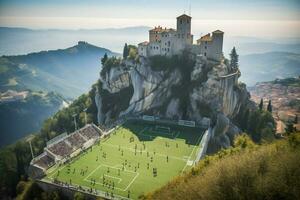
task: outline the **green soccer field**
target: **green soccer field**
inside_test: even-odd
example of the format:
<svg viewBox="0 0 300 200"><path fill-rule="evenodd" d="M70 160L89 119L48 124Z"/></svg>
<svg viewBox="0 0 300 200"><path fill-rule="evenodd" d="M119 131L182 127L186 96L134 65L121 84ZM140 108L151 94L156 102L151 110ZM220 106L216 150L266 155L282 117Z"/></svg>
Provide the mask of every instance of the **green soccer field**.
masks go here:
<svg viewBox="0 0 300 200"><path fill-rule="evenodd" d="M199 144L204 131L200 129L175 126L157 125L139 122L132 122L125 124L109 135L109 136L93 146L70 163L60 166L55 166L49 169L46 176L45 181L51 181L54 179L73 185L96 190L100 193L100 191L119 196L132 199L136 199L141 195L154 190L162 186L176 176L191 168L199 150Z"/></svg>

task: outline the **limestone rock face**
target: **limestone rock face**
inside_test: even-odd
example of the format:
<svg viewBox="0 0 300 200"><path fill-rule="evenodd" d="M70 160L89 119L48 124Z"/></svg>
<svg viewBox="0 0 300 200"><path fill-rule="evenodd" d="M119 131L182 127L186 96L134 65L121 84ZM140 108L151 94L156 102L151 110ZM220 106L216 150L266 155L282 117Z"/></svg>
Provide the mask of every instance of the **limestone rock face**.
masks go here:
<svg viewBox="0 0 300 200"><path fill-rule="evenodd" d="M239 113L241 108L248 104L250 96L246 89L245 85L237 82L240 75L240 71L231 72L226 64L207 60L201 56L196 56L194 64L188 74L184 71L186 66L175 67L171 69L158 71L153 69L148 59L141 57L138 63L132 61L126 60L119 66L113 68L106 72L105 77L99 78L103 86L97 90L104 90L111 95L118 95L124 88L133 87L133 95L125 98L130 98L128 105L124 105L122 98L114 107L122 106L123 109L118 113L112 113L110 108L103 109L106 105L103 104L101 95L96 95L95 99L98 109L98 120L100 124L110 123L114 121L119 117L124 116L142 114L148 114L170 119L178 119L193 120L199 123L207 122L208 117L214 124L213 134L208 151L214 151L214 149L225 148L231 145L234 136L240 132L239 128L233 124L232 119ZM109 116L118 116L116 119Z"/></svg>

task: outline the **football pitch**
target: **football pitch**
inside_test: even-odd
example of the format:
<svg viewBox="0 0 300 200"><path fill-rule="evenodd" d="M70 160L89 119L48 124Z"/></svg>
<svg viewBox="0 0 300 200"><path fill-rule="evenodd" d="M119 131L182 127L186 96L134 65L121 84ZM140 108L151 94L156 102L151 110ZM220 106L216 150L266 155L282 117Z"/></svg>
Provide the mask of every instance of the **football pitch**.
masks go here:
<svg viewBox="0 0 300 200"><path fill-rule="evenodd" d="M47 171L47 176L43 179L50 182L54 179L77 187L80 186L88 190L93 189L93 193L102 194L117 197L122 197L132 199L137 199L140 195L145 194L159 188L176 176L191 168L199 150L199 144L204 132L203 129L178 126L161 125L139 122L127 122L98 143L97 143L74 159L70 163L59 166L54 166Z"/></svg>

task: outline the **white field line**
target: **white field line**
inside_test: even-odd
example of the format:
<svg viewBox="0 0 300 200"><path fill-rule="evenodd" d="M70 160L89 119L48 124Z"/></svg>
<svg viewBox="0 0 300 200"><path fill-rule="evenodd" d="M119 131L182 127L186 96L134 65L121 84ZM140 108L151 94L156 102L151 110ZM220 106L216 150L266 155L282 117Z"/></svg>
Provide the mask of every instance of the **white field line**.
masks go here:
<svg viewBox="0 0 300 200"><path fill-rule="evenodd" d="M122 179L117 177L104 174L104 176L109 177L114 179L118 179L119 181L118 182L119 184L122 180Z"/></svg>
<svg viewBox="0 0 300 200"><path fill-rule="evenodd" d="M101 165L115 169L119 169L122 170L122 168L115 167L103 164ZM127 171L125 167L124 170L124 171L136 174L137 172L132 171L128 170Z"/></svg>
<svg viewBox="0 0 300 200"><path fill-rule="evenodd" d="M180 131L178 131L177 135L173 138L175 139L180 135Z"/></svg>
<svg viewBox="0 0 300 200"><path fill-rule="evenodd" d="M156 137L154 136L148 135L147 134L143 134L143 131L144 133L145 129L149 129L150 128L146 126L146 127L139 132L138 135L146 136L151 138L151 139ZM174 134L170 133L165 133L153 130L148 130L151 132L155 133L162 134L170 136L174 136ZM157 137L158 137L160 136L155 136Z"/></svg>
<svg viewBox="0 0 300 200"><path fill-rule="evenodd" d="M68 165L65 165L61 168L60 169L58 166L57 171L59 170L62 170ZM52 177L57 173L53 172L54 173L50 175L49 178L52 179Z"/></svg>
<svg viewBox="0 0 300 200"><path fill-rule="evenodd" d="M139 175L138 171L136 175L133 179L125 189L124 191L126 191L131 185Z"/></svg>
<svg viewBox="0 0 300 200"><path fill-rule="evenodd" d="M186 163L186 164L183 169L182 172L183 173L185 169L188 165L188 161L189 161L195 149L196 148L200 146L196 145L196 147L195 145L189 157L187 162ZM202 136L200 136L197 141L197 145L198 143Z"/></svg>
<svg viewBox="0 0 300 200"><path fill-rule="evenodd" d="M185 161L187 160L179 157L173 156L169 156L169 158L177 159L178 160ZM120 146L111 144L103 143L101 144L104 145L105 145L117 148L120 148L118 147ZM132 152L135 152L135 149L126 147L123 147L123 149L126 149ZM166 157L167 155L159 153L156 153L154 154L162 157ZM143 154L145 152L154 153L154 152L143 150L142 149ZM137 150L137 154L138 153L141 151Z"/></svg>
<svg viewBox="0 0 300 200"><path fill-rule="evenodd" d="M149 129L148 128L147 126L143 128L138 134L142 134L145 130L145 129Z"/></svg>
<svg viewBox="0 0 300 200"><path fill-rule="evenodd" d="M49 175L50 174L58 168L60 166L57 164L53 165L55 166L51 166L53 167L49 170L48 171Z"/></svg>
<svg viewBox="0 0 300 200"><path fill-rule="evenodd" d="M71 186L74 186L79 187L79 186L85 189L84 193L89 194L93 194L95 193L91 193L87 192L90 188L86 186L80 185L74 183L73 182ZM94 187L94 190L96 190L98 194L94 194L97 196L108 198L104 195L106 194L101 190L95 189ZM114 196L119 198L121 200L132 200L132 199L116 194L114 194ZM51 182L43 179L42 181L50 184L57 185L57 184ZM67 188L69 187L62 185L58 185L61 187ZM75 188L73 188L73 190L79 191L83 192L82 191ZM115 187L115 188L123 191L122 189ZM101 183L95 182L97 184L102 185ZM103 195L100 195L101 194Z"/></svg>
<svg viewBox="0 0 300 200"><path fill-rule="evenodd" d="M122 191L126 191L123 189L115 186L114 189L116 189ZM104 186L103 185L103 183L97 182L95 182L95 184L100 185ZM84 180L84 181L89 182L91 181Z"/></svg>
<svg viewBox="0 0 300 200"><path fill-rule="evenodd" d="M145 136L151 138L151 139L155 137L154 136L148 135L141 133L136 134L138 135Z"/></svg>
<svg viewBox="0 0 300 200"><path fill-rule="evenodd" d="M84 180L87 180L95 171L99 169L102 165L100 164L99 166L95 168L92 172L85 177Z"/></svg>
<svg viewBox="0 0 300 200"><path fill-rule="evenodd" d="M175 134L170 133L166 133L158 131L152 130L149 132L158 133L156 134L161 134L169 136L173 136ZM153 135L153 137L154 137L154 136Z"/></svg>
<svg viewBox="0 0 300 200"><path fill-rule="evenodd" d="M87 180L88 178L100 168L103 166L108 167L115 169L120 169L121 171L121 168L119 168L103 164L101 164L93 170L88 176L84 178L84 181L89 182L91 181ZM126 169L123 170L126 172L128 172L136 174L132 181L129 183L125 189L120 188L116 187L113 187L122 191L126 191L134 181L139 175L139 173L138 172L134 172ZM106 175L104 173L104 176L107 176L112 178L119 179L119 180L118 184L119 183L123 180L122 179L117 177ZM96 182L94 183L96 184L103 185L102 183Z"/></svg>

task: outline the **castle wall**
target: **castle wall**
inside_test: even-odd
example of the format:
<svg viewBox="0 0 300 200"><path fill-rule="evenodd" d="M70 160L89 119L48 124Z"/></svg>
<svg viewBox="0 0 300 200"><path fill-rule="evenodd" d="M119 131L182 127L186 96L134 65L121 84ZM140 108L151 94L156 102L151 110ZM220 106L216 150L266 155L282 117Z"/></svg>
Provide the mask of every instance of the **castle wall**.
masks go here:
<svg viewBox="0 0 300 200"><path fill-rule="evenodd" d="M150 44L149 42L147 54L149 56L161 55L161 46L159 42L151 42Z"/></svg>
<svg viewBox="0 0 300 200"><path fill-rule="evenodd" d="M158 55L167 56L177 55L187 48L191 49L193 53L197 55L201 54L208 59L219 61L223 58L223 32L218 30L213 32L211 37L210 34L208 34L200 39L198 45L193 45L193 36L191 33L191 17L184 15L177 17L177 30L163 28L159 26L149 31L149 44L144 43L138 44L138 49L139 55L146 57Z"/></svg>
<svg viewBox="0 0 300 200"><path fill-rule="evenodd" d="M173 51L174 49L174 42L176 41L174 37L175 37L175 32L176 34L175 30L174 32L169 31L169 32L162 33L161 44L161 55L167 56L171 56L175 53Z"/></svg>
<svg viewBox="0 0 300 200"><path fill-rule="evenodd" d="M213 33L212 39L213 37L213 39L211 47L211 51L210 55L211 59L219 61L222 59L223 55L223 33Z"/></svg>
<svg viewBox="0 0 300 200"><path fill-rule="evenodd" d="M147 51L148 45L139 44L138 47L138 54L141 56L147 57Z"/></svg>
<svg viewBox="0 0 300 200"><path fill-rule="evenodd" d="M201 42L199 46L200 46L200 54L201 54L207 58L211 58L213 55L212 56L213 51L212 48L213 50L212 45L212 41L204 41L202 42Z"/></svg>
<svg viewBox="0 0 300 200"><path fill-rule="evenodd" d="M150 30L149 33L149 42L157 42L161 40L161 33L156 30ZM157 29L159 30L162 28L160 27Z"/></svg>

